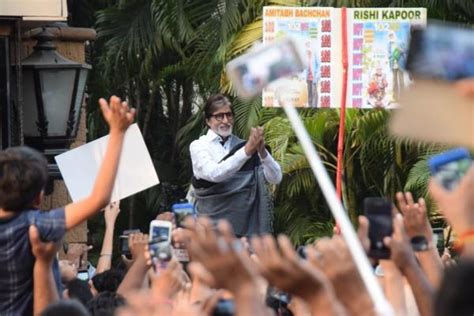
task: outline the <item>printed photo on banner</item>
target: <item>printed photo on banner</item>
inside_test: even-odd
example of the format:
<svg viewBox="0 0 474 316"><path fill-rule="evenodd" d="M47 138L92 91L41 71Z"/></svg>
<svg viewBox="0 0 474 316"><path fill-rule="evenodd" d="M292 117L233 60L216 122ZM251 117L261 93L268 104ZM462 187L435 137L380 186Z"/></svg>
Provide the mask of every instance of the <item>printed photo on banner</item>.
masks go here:
<svg viewBox="0 0 474 316"><path fill-rule="evenodd" d="M263 92L263 105L269 107L277 107L281 106L280 102L286 102L298 107L331 107L329 96L331 80L330 52L331 48L331 8L298 8L264 7L263 34L264 43L269 43L289 35L296 40L304 51L303 56L307 65L304 71L293 76L281 79L269 85Z"/></svg>
<svg viewBox="0 0 474 316"><path fill-rule="evenodd" d="M398 105L401 91L411 83L411 79L404 69L409 43L410 31L413 24L426 24L426 15L424 9L353 9L352 18L349 24L349 64L348 107L361 108L392 108Z"/></svg>

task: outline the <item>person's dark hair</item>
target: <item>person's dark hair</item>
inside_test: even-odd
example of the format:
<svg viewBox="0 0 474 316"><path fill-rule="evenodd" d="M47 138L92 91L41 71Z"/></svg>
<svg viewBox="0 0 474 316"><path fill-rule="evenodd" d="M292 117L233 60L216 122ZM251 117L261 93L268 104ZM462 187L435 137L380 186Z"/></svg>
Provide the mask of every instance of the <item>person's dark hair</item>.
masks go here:
<svg viewBox="0 0 474 316"><path fill-rule="evenodd" d="M98 295L88 302L87 307L92 316L113 316L116 309L120 307L125 305L126 303L125 299L121 295L114 292L103 292L98 294Z"/></svg>
<svg viewBox="0 0 474 316"><path fill-rule="evenodd" d="M30 208L35 198L45 187L47 180L47 162L43 155L37 151L28 147L22 146L8 148L0 152L0 207L7 211L18 212Z"/></svg>
<svg viewBox="0 0 474 316"><path fill-rule="evenodd" d="M61 300L51 304L46 308L43 311L39 316L61 316L65 315L70 316L90 316L90 314L86 308L86 307L76 300Z"/></svg>
<svg viewBox="0 0 474 316"><path fill-rule="evenodd" d="M68 296L72 299L76 299L82 303L82 304L86 305L88 301L92 299L93 297L92 293L87 282L79 279L75 279L68 282L67 282L65 286L68 291Z"/></svg>
<svg viewBox="0 0 474 316"><path fill-rule="evenodd" d="M118 288L124 277L124 271L116 269L111 269L95 275L92 279L92 282L95 288L99 293L107 291L111 292L115 292Z"/></svg>
<svg viewBox="0 0 474 316"><path fill-rule="evenodd" d="M225 95L221 94L214 94L216 95L212 95L208 98L204 107L204 113L205 119L209 119L213 113L221 107L227 105L231 106L231 110L233 111L230 100Z"/></svg>
<svg viewBox="0 0 474 316"><path fill-rule="evenodd" d="M472 316L474 312L474 301L472 298L472 294L474 291L474 261L472 260L460 261L456 266L447 269L434 301L434 316L446 316L450 315L463 316Z"/></svg>

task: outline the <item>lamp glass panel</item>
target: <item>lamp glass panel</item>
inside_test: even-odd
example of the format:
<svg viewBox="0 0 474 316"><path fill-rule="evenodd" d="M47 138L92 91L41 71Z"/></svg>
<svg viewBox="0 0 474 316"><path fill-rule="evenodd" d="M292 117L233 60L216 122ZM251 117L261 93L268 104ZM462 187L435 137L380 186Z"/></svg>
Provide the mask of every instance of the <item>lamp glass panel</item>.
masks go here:
<svg viewBox="0 0 474 316"><path fill-rule="evenodd" d="M74 106L75 116L75 121L74 128L72 132L73 137L74 136L76 135L79 122L81 107L82 105L85 88L86 83L88 74L88 69L80 69L79 76L77 91L75 98Z"/></svg>
<svg viewBox="0 0 474 316"><path fill-rule="evenodd" d="M43 99L44 110L48 121L48 136L65 136L68 119L70 110L76 70L74 69L64 69L60 70L50 69L42 69L40 73L41 88Z"/></svg>
<svg viewBox="0 0 474 316"><path fill-rule="evenodd" d="M35 88L33 74L33 69L23 69L23 95L24 99L23 114L23 130L25 136L34 137L41 136L37 127L38 117L37 105L35 92Z"/></svg>

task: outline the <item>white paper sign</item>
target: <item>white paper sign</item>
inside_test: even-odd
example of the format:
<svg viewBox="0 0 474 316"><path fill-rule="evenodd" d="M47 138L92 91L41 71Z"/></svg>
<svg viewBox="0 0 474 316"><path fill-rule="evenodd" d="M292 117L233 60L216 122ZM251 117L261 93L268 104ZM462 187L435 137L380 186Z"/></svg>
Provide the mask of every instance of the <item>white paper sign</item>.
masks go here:
<svg viewBox="0 0 474 316"><path fill-rule="evenodd" d="M128 129L125 135L120 161L111 201L117 201L160 183L155 170L149 153L147 149L141 133L137 124L133 124ZM73 201L77 201L86 197L91 193L92 189L106 150L109 135L103 137L55 157L58 166Z"/></svg>

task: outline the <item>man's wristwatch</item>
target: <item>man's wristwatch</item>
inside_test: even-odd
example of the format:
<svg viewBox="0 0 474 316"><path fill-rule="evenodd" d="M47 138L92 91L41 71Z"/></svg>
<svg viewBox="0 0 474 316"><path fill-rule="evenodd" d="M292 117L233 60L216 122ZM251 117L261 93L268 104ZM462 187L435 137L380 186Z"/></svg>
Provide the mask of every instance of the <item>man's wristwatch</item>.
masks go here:
<svg viewBox="0 0 474 316"><path fill-rule="evenodd" d="M410 242L412 247L415 252L425 251L429 249L430 248L429 245L428 241L425 236L421 235L420 235L412 237Z"/></svg>

